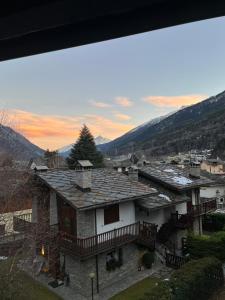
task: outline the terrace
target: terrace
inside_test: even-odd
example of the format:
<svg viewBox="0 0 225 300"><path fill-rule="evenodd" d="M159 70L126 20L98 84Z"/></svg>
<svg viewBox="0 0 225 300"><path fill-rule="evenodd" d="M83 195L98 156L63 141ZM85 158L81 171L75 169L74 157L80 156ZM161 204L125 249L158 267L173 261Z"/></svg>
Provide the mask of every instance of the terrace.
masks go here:
<svg viewBox="0 0 225 300"><path fill-rule="evenodd" d="M174 213L171 215L172 219L173 222L176 228L183 229L188 228L192 226L193 220L196 216L197 217L204 215L213 211L217 209L217 204L216 199L212 199L214 200L207 201L197 205L193 205L191 210L189 213L185 214Z"/></svg>
<svg viewBox="0 0 225 300"><path fill-rule="evenodd" d="M93 236L86 238L82 239L64 232L59 232L59 241L60 247L62 251L71 255L79 257L84 259L104 252L109 251L126 244L134 242L148 247L154 250L157 228L158 227L154 224L143 222L143 224L138 222L129 225Z"/></svg>

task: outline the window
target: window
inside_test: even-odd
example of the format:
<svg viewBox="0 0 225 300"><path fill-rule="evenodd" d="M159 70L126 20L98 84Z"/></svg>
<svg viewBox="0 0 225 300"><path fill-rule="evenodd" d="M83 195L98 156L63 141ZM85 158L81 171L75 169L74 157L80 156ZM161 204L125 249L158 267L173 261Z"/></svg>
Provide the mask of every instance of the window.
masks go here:
<svg viewBox="0 0 225 300"><path fill-rule="evenodd" d="M116 205L113 205L104 209L104 225L105 225L117 222L119 221L119 204L114 204Z"/></svg>

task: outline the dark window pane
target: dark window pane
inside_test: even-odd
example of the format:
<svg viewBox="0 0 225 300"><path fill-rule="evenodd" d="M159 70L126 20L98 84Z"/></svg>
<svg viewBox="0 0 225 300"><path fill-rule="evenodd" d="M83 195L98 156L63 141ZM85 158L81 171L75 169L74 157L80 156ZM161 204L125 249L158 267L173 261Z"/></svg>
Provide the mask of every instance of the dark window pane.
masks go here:
<svg viewBox="0 0 225 300"><path fill-rule="evenodd" d="M118 222L119 220L119 204L114 204L116 205L113 205L104 209L104 225L111 224L111 223Z"/></svg>

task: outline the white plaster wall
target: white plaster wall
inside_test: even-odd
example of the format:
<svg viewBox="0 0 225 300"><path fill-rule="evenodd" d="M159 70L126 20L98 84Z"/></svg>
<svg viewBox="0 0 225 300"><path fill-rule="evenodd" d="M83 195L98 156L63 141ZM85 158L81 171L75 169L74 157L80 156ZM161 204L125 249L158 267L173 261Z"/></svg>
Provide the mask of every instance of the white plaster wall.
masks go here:
<svg viewBox="0 0 225 300"><path fill-rule="evenodd" d="M212 198L217 196L216 191L218 190L220 192L220 196L224 196L225 194L225 185L223 186L217 186L201 188L200 191L200 197L208 198Z"/></svg>
<svg viewBox="0 0 225 300"><path fill-rule="evenodd" d="M143 222L143 221L156 224L157 226L158 224L158 230L161 226L161 225L168 221L170 219L172 211L173 212L175 212L175 208L173 207L170 207L166 208L153 211L148 214L147 213L146 211L140 211L137 207L136 214L136 221L138 221Z"/></svg>
<svg viewBox="0 0 225 300"><path fill-rule="evenodd" d="M178 211L178 214L186 214L187 212L187 203L185 202L183 203L176 204L176 209L174 210Z"/></svg>
<svg viewBox="0 0 225 300"><path fill-rule="evenodd" d="M25 209L27 210L23 210L12 212L1 214L0 215L0 224L5 224L5 233L7 234L14 233L13 228L13 216L18 216L20 215L32 213L32 210L30 209Z"/></svg>
<svg viewBox="0 0 225 300"><path fill-rule="evenodd" d="M105 232L124 226L134 223L135 223L135 209L134 202L132 201L131 201L124 203L120 203L119 206L120 221L118 222L113 223L105 225L104 224L104 209L98 209L96 210L97 224L97 234L99 234Z"/></svg>

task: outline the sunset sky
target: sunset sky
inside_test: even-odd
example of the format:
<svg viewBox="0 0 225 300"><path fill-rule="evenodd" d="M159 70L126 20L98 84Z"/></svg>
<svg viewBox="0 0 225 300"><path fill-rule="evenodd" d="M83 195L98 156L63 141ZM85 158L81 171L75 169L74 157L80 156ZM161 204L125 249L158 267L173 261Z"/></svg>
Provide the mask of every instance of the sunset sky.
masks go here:
<svg viewBox="0 0 225 300"><path fill-rule="evenodd" d="M14 127L34 143L44 148L56 149L74 142L78 135L81 126L85 122L95 136L100 135L113 139L133 128L153 118L175 110L182 106L195 103L225 90L225 17L211 20L198 22L118 39L75 48L0 63L0 110L6 110L10 120Z"/></svg>

